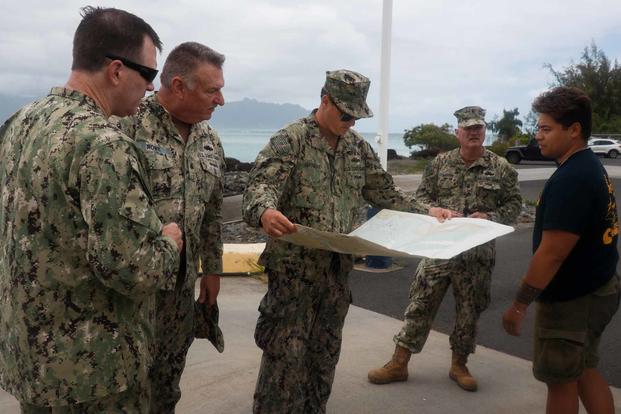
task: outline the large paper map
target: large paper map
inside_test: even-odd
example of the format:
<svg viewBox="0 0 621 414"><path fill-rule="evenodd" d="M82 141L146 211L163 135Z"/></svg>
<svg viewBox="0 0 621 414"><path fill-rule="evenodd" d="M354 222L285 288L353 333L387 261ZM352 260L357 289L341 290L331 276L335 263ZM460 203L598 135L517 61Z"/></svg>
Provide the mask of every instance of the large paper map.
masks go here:
<svg viewBox="0 0 621 414"><path fill-rule="evenodd" d="M514 231L512 227L481 219L465 218L454 218L441 223L431 216L387 210L383 210L353 232L344 234L321 231L296 224L297 232L281 237L283 240L307 247L363 256L370 255L401 257L423 257L441 259L448 259L473 247Z"/></svg>

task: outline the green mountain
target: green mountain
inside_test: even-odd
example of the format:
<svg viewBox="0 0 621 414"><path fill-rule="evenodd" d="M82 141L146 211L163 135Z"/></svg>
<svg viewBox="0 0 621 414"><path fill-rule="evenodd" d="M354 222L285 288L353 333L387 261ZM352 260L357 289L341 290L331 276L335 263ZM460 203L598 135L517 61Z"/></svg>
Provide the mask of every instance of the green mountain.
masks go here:
<svg viewBox="0 0 621 414"><path fill-rule="evenodd" d="M210 124L217 128L261 129L278 129L296 120L309 114L310 111L298 105L286 103L281 104L262 102L249 98L245 98L240 101L228 102L223 106L217 108L213 114Z"/></svg>

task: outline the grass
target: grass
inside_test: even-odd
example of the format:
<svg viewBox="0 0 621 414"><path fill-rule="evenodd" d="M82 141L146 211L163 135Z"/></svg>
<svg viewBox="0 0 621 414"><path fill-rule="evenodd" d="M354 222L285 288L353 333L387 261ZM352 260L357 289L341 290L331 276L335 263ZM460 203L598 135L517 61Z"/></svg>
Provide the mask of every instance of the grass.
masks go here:
<svg viewBox="0 0 621 414"><path fill-rule="evenodd" d="M428 159L422 158L420 159L412 159L390 160L388 162L388 172L393 175L399 175L418 174L422 173L427 164L431 161L431 158Z"/></svg>

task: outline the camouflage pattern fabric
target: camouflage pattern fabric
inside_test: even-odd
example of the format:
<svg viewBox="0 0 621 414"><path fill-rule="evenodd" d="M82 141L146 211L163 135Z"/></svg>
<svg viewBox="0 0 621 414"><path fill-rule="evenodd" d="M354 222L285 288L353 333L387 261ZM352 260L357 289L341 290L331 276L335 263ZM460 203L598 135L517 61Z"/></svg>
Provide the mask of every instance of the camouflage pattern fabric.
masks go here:
<svg viewBox="0 0 621 414"><path fill-rule="evenodd" d="M469 250L449 260L439 260L423 259L418 266L410 292L410 303L405 311L404 324L401 330L394 338L395 343L416 353L422 350L438 308L450 284L452 284L456 305L456 323L450 338L451 348L461 355L467 355L474 352L476 344L476 326L480 313L489 306L491 275L495 261L495 246L493 241ZM490 220L505 224L514 224L521 209L521 200L516 171L503 159L488 151L468 167L459 155L459 148L439 155L427 167L416 193L417 199L430 207L436 206L470 214L477 211L487 213Z"/></svg>
<svg viewBox="0 0 621 414"><path fill-rule="evenodd" d="M366 77L356 72L342 69L341 70L329 71L326 72L326 80L324 86L325 91L340 110L356 118L365 118L372 117L373 113L366 103L366 99L370 84L370 80Z"/></svg>
<svg viewBox="0 0 621 414"><path fill-rule="evenodd" d="M208 300L201 304L197 299L194 303L195 314L194 321L194 337L208 339L220 354L224 351L224 340L222 332L218 324L219 322L219 308L217 302L213 305L209 305Z"/></svg>
<svg viewBox="0 0 621 414"><path fill-rule="evenodd" d="M325 266L307 266L297 273L292 265L289 272L269 272L268 293L262 300L259 308L260 314L255 334L256 343L264 351L254 397L253 413L325 413L340 352L343 325L351 299L348 281L348 272L339 269L339 256L333 253L332 260Z"/></svg>
<svg viewBox="0 0 621 414"><path fill-rule="evenodd" d="M254 413L320 413L325 411L340 351L342 325L351 299L346 277L352 268L352 256L305 248L270 238L260 260L269 274L268 290L259 307L260 314L255 333L256 343L264 352L255 394ZM355 212L363 203L368 202L378 207L405 211L426 212L415 200L396 189L390 175L384 171L371 147L358 134L351 130L339 138L336 149L332 149L321 135L313 113L276 133L258 156L244 196L242 211L247 224L260 227L260 217L267 208L277 209L293 222L321 230L346 233L351 231Z"/></svg>
<svg viewBox="0 0 621 414"><path fill-rule="evenodd" d="M151 361L153 294L160 288L172 288L179 264L179 252L172 238L160 236L162 224L154 209L134 144L109 122L93 100L79 92L54 87L49 96L19 111L0 130L0 196L2 200L0 212L0 385L23 403L44 406L75 404L110 397L145 381Z"/></svg>
<svg viewBox="0 0 621 414"><path fill-rule="evenodd" d="M454 112L454 116L458 119L458 127L462 128L466 128L472 126L479 125L484 126L486 125L485 118L486 110L478 106L468 106L458 110Z"/></svg>
<svg viewBox="0 0 621 414"><path fill-rule="evenodd" d="M169 114L158 102L155 94L143 99L136 115L118 121L122 129L134 139L144 158L157 213L163 222L173 221L183 225L185 258L174 291L158 291L156 301L156 337L157 345L151 377L152 381L152 413L172 413L181 395L179 383L185 364L186 354L194 338L194 289L200 267L204 274L220 273L222 269L221 214L224 170L225 166L223 149L216 131L206 122L193 124L186 143L181 137Z"/></svg>
<svg viewBox="0 0 621 414"><path fill-rule="evenodd" d="M187 353L194 339L194 289L185 288L181 291L159 291L156 296L156 318L155 325L156 339L153 363L149 376L151 383L151 414L157 414L174 413L176 404L181 397L180 380L185 366Z"/></svg>
<svg viewBox="0 0 621 414"><path fill-rule="evenodd" d="M149 414L150 397L149 396L150 388L147 384L133 385L128 390L99 399L82 403L67 405L48 407L43 407L25 403L20 403L21 414L110 414L114 413L135 414Z"/></svg>

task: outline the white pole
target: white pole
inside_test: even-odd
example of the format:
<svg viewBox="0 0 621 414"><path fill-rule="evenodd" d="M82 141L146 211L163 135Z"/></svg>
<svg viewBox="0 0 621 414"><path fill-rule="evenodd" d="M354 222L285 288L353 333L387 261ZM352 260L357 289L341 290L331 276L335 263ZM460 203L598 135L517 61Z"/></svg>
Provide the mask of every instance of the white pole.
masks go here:
<svg viewBox="0 0 621 414"><path fill-rule="evenodd" d="M378 144L378 153L382 167L387 171L387 156L389 127L388 126L390 79L391 47L392 6L392 0L383 0L382 31L381 64L380 96L379 125L378 133L376 137Z"/></svg>

